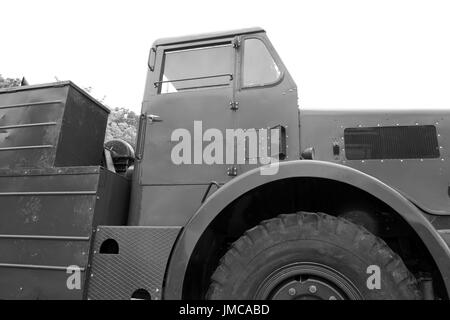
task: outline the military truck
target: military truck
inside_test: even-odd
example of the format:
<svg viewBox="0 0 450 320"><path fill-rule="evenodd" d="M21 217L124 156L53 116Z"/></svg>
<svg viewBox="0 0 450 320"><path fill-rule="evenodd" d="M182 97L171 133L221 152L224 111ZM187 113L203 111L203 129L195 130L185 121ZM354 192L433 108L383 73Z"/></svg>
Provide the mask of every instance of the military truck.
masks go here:
<svg viewBox="0 0 450 320"><path fill-rule="evenodd" d="M251 29L157 40L150 49L148 71L135 150L120 139L103 144L109 110L70 81L0 90L0 298L7 299L320 299L328 300L361 299L448 299L450 291L450 140L450 115L448 110L418 109L347 110L341 109L318 110L298 107L298 87L262 28ZM231 143L219 141L231 137Z"/></svg>

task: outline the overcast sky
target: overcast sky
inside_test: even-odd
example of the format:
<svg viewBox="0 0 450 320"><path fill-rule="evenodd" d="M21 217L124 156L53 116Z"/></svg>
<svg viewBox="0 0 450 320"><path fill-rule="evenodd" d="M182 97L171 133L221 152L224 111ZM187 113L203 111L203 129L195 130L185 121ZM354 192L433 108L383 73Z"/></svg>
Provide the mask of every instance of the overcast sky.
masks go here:
<svg viewBox="0 0 450 320"><path fill-rule="evenodd" d="M355 107L360 108L383 107L450 107L450 1L401 1L391 0L363 1L288 0L254 1L235 0L207 1L194 0L180 1L104 1L94 0L58 1L42 0L27 1L1 0L0 11L1 32L0 41L0 73L5 77L26 77L31 84L54 82L56 77L61 80L71 80L82 87L92 87L94 96L100 99L106 96L105 103L110 107L126 107L138 112L142 101L148 53L152 43L157 38L260 26L266 29L269 36L297 83L300 95L300 107L324 108L331 107Z"/></svg>

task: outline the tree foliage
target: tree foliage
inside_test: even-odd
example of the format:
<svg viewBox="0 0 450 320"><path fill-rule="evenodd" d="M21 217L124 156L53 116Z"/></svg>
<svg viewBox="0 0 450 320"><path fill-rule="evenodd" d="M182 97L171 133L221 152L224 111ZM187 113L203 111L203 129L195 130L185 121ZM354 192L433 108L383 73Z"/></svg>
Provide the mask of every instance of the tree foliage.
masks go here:
<svg viewBox="0 0 450 320"><path fill-rule="evenodd" d="M0 88L8 88L18 86L20 86L22 80L18 78L3 78L1 74L0 75Z"/></svg>
<svg viewBox="0 0 450 320"><path fill-rule="evenodd" d="M108 119L108 123L106 131L105 141L108 141L112 139L120 139L124 140L129 143L135 148L136 143L136 139L137 131L139 120L139 115L132 111L125 108L116 108L111 111Z"/></svg>

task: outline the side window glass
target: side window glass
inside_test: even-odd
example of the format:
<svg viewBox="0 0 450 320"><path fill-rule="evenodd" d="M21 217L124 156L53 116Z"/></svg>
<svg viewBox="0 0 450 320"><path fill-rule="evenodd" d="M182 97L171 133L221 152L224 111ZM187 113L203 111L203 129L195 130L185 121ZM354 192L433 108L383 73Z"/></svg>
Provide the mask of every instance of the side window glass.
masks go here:
<svg viewBox="0 0 450 320"><path fill-rule="evenodd" d="M253 39L246 39L244 43L243 72L243 87L261 86L274 83L278 80L281 74L279 69L267 48L261 40L251 38Z"/></svg>
<svg viewBox="0 0 450 320"><path fill-rule="evenodd" d="M231 45L223 45L171 51L164 52L164 65L161 80L154 84L160 87L159 93L162 94L178 92L189 90L196 90L204 88L226 86L230 85L233 78L232 72L233 70L233 49Z"/></svg>

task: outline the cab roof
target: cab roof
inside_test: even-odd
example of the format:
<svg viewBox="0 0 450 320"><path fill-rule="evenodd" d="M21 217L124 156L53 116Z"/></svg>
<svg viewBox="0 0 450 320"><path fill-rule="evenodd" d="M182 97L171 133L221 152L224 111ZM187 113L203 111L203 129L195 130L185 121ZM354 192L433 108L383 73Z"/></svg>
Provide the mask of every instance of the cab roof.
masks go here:
<svg viewBox="0 0 450 320"><path fill-rule="evenodd" d="M210 40L222 38L227 37L242 35L256 33L265 32L265 30L259 27L254 27L250 28L247 28L235 30L219 32L201 34L185 36L178 37L162 38L155 41L153 45L155 47L163 45L178 44L195 41Z"/></svg>

